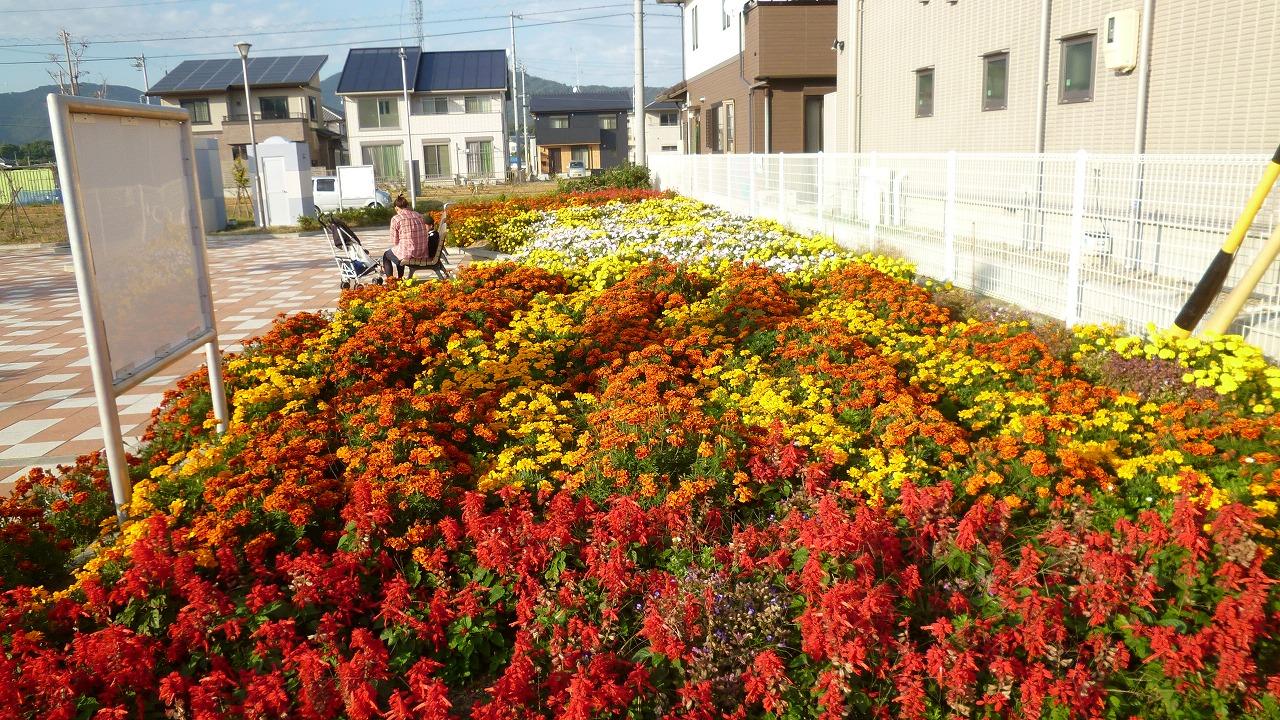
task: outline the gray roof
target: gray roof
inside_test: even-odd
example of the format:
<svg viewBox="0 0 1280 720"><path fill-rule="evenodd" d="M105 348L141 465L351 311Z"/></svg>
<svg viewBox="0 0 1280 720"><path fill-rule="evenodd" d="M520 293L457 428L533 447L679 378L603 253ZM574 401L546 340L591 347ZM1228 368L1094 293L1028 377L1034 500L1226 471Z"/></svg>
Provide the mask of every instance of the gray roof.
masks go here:
<svg viewBox="0 0 1280 720"><path fill-rule="evenodd" d="M238 58L183 61L148 90L147 95L189 92L224 91L230 88L243 86L242 64ZM249 81L251 86L305 86L328 59L325 55L305 56L249 57L247 65Z"/></svg>
<svg viewBox="0 0 1280 720"><path fill-rule="evenodd" d="M506 54L504 50L425 52L416 47L405 47L405 70L413 92L460 90L503 89L507 87L507 71ZM403 87L398 47L383 48L356 48L349 51L337 89L337 94L401 91Z"/></svg>
<svg viewBox="0 0 1280 720"><path fill-rule="evenodd" d="M399 57L400 47L387 48L354 48L349 51L336 92L340 94L359 92L371 92L398 91L403 89L402 69ZM405 75L409 78L415 77L422 52L418 47L405 47Z"/></svg>
<svg viewBox="0 0 1280 720"><path fill-rule="evenodd" d="M672 101L654 101L645 106L647 111L662 110L679 110L679 103Z"/></svg>
<svg viewBox="0 0 1280 720"><path fill-rule="evenodd" d="M561 95L547 95L533 96L530 100L530 113L535 114L558 112L589 112L609 110L631 111L633 102L629 95L620 93L572 93Z"/></svg>
<svg viewBox="0 0 1280 720"><path fill-rule="evenodd" d="M416 92L508 88L507 56L505 50L483 50L475 51L425 52L418 70L415 88Z"/></svg>

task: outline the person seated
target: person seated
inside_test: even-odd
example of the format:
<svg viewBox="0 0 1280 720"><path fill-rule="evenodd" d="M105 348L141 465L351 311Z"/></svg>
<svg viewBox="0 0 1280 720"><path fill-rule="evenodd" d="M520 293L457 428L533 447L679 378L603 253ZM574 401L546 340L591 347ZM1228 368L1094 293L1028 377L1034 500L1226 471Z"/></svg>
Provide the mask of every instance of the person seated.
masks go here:
<svg viewBox="0 0 1280 720"><path fill-rule="evenodd" d="M391 247L385 251L382 259L384 274L387 278L394 277L403 278L405 273L405 263L410 262L421 264L430 258L429 241L430 231L422 215L413 210L408 200L402 195L394 200L395 213L390 223L390 235Z"/></svg>

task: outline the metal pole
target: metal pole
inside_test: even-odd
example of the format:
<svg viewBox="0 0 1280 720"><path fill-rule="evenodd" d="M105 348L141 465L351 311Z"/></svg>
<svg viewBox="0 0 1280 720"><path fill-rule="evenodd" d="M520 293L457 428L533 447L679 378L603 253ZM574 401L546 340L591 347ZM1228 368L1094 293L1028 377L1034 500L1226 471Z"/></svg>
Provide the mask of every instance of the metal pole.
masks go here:
<svg viewBox="0 0 1280 720"><path fill-rule="evenodd" d="M509 13L511 48L511 85L513 96L513 118L517 135L520 122L519 119L521 110L519 94L517 90L517 58L515 26L514 22L517 16L513 13ZM517 170L516 174L517 180L523 167L521 152L517 152Z"/></svg>
<svg viewBox="0 0 1280 720"><path fill-rule="evenodd" d="M406 184L409 190L411 207L416 207L416 185L413 170L414 157L410 125L411 111L407 78L407 65L406 54L402 46L399 51L402 73L402 84L404 107L405 141L406 150L405 157Z"/></svg>
<svg viewBox="0 0 1280 720"><path fill-rule="evenodd" d="M526 172L526 177L530 177L532 173L532 157L528 145L527 117L527 105L528 99L526 94L527 84L527 69L522 65L520 69L520 77L519 96L522 102L521 111L518 117L518 127L517 132L520 139L519 154L522 165Z"/></svg>
<svg viewBox="0 0 1280 720"><path fill-rule="evenodd" d="M251 143L255 173L255 189L259 199L260 215L257 219L259 228L268 228L269 216L262 174L262 168L256 140L256 133L253 121L250 86L247 71L248 42L236 45L241 53L243 78L245 94L245 105Z"/></svg>
<svg viewBox="0 0 1280 720"><path fill-rule="evenodd" d="M85 344L88 352L112 489L118 522L124 522L131 495L131 481L123 441L102 309L97 302L98 294L94 283L93 260L89 244L85 239L84 228L78 193L74 191L78 174L75 158L67 145L69 113L57 104L55 96L49 95L48 105L61 185L64 189L63 202L85 332Z"/></svg>
<svg viewBox="0 0 1280 720"><path fill-rule="evenodd" d="M145 93L150 89L145 55L144 53L135 59L134 68L140 68L144 77L144 91L140 98L140 103L151 105L149 97Z"/></svg>
<svg viewBox="0 0 1280 720"><path fill-rule="evenodd" d="M646 165L647 159L645 130L644 93L644 40L643 23L644 19L643 0L634 0L634 56L633 120L635 124L635 155L634 162L638 165Z"/></svg>

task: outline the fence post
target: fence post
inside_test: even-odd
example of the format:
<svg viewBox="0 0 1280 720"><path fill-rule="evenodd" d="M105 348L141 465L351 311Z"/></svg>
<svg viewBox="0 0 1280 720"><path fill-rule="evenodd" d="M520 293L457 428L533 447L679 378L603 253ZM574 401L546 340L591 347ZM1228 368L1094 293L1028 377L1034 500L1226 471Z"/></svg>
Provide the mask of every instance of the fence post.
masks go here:
<svg viewBox="0 0 1280 720"><path fill-rule="evenodd" d="M870 179L869 188L873 196L874 202L873 211L870 216L869 233L870 246L873 251L877 249L878 241L878 229L881 207L878 166L878 151L872 151L869 155L869 173Z"/></svg>
<svg viewBox="0 0 1280 720"><path fill-rule="evenodd" d="M785 154L779 153L777 157L778 179L777 185L778 189L778 215L777 220L780 222L785 222L786 205L785 198Z"/></svg>
<svg viewBox="0 0 1280 720"><path fill-rule="evenodd" d="M956 278L956 267L957 263L955 245L957 164L957 154L955 150L947 152L946 167L946 194L944 206L943 229L944 251L943 280L954 282Z"/></svg>
<svg viewBox="0 0 1280 720"><path fill-rule="evenodd" d="M817 216L818 226L824 234L827 230L825 219L825 190L824 175L825 157L823 153L819 152L816 159L816 174L815 185L817 197Z"/></svg>
<svg viewBox="0 0 1280 720"><path fill-rule="evenodd" d="M1081 283L1080 278L1084 239L1084 216L1086 187L1087 153L1082 148L1076 155L1073 194L1070 248L1065 289L1065 303L1063 315L1064 322L1069 326L1076 324L1079 320Z"/></svg>

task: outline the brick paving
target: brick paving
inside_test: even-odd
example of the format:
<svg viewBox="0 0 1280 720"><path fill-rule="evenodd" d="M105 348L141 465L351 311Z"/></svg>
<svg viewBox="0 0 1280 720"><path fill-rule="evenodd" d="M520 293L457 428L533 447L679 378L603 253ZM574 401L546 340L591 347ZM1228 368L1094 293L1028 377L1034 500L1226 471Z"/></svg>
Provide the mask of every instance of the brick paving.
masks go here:
<svg viewBox="0 0 1280 720"><path fill-rule="evenodd" d="M70 254L51 248L0 248L0 495L9 492L14 481L33 466L52 467L103 447ZM220 347L224 352L241 350L243 342L264 332L278 314L333 309L339 297L338 274L323 236L211 237L207 244ZM116 399L127 446L135 444L165 392L181 377L202 366L206 355L202 347ZM375 255L388 245L386 229L358 230L364 245ZM453 265L468 264L471 256L451 250Z"/></svg>

